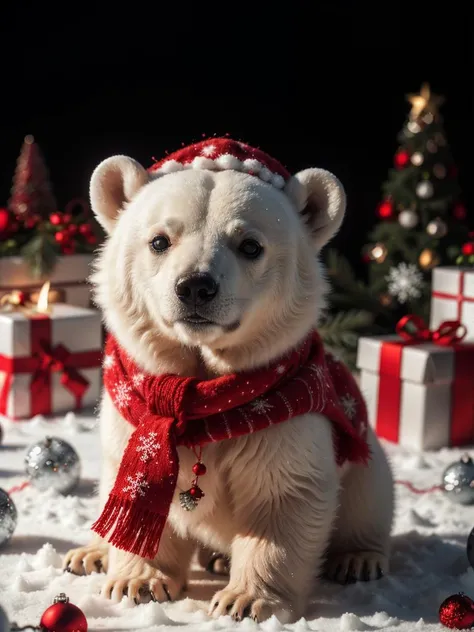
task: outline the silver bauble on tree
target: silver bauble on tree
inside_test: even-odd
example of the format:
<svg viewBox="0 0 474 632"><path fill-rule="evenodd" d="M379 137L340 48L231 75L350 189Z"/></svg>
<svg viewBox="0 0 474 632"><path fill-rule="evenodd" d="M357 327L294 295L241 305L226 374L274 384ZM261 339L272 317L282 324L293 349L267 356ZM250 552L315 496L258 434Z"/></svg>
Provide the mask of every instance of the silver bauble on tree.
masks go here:
<svg viewBox="0 0 474 632"><path fill-rule="evenodd" d="M418 183L416 187L416 194L419 198L424 199L428 199L433 196L434 190L432 183L428 180L425 180Z"/></svg>
<svg viewBox="0 0 474 632"><path fill-rule="evenodd" d="M398 220L400 225L405 228L410 229L414 228L418 222L418 216L415 211L408 209L401 211L398 216Z"/></svg>
<svg viewBox="0 0 474 632"><path fill-rule="evenodd" d="M442 481L442 488L445 494L454 502L461 505L469 505L474 504L474 462L468 454L462 456L460 460L447 467L443 474Z"/></svg>
<svg viewBox="0 0 474 632"><path fill-rule="evenodd" d="M0 489L0 547L1 547L7 544L11 538L17 526L17 510L15 505L6 490Z"/></svg>
<svg viewBox="0 0 474 632"><path fill-rule="evenodd" d="M79 482L81 471L81 466L78 454L68 442L56 437L46 437L45 439L36 443L29 448L25 458L26 472L32 485L42 491L52 488L59 493L66 494L73 490Z"/></svg>
<svg viewBox="0 0 474 632"><path fill-rule="evenodd" d="M440 238L444 237L447 233L447 226L445 222L440 218L436 218L430 221L426 227L426 231L429 235L433 237Z"/></svg>

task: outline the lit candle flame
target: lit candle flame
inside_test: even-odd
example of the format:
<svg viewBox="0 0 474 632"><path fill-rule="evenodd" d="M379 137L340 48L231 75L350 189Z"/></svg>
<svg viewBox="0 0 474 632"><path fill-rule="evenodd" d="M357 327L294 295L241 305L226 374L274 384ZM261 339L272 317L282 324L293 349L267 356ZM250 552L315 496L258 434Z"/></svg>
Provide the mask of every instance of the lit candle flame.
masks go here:
<svg viewBox="0 0 474 632"><path fill-rule="evenodd" d="M50 287L50 281L45 282L40 291L38 296L37 307L37 311L41 313L48 313L48 298Z"/></svg>

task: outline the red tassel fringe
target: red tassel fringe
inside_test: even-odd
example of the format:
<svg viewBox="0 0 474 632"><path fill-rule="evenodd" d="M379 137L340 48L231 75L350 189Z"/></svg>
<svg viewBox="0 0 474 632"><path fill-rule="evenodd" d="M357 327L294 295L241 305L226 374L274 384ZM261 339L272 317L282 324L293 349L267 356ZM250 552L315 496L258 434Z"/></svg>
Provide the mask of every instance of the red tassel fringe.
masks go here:
<svg viewBox="0 0 474 632"><path fill-rule="evenodd" d="M92 530L105 539L116 548L122 549L148 559L154 559L158 551L161 536L168 516L158 515L150 510L136 505L128 499L123 500L111 494L100 517L92 526Z"/></svg>

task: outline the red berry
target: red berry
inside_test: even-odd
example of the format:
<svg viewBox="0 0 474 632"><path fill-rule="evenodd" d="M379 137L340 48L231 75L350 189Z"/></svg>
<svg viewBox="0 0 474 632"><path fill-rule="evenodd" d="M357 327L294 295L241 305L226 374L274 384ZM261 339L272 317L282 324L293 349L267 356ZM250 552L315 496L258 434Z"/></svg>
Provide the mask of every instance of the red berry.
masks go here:
<svg viewBox="0 0 474 632"><path fill-rule="evenodd" d="M205 465L200 462L198 462L194 464L192 469L194 474L197 476L202 476L206 473L207 469Z"/></svg>
<svg viewBox="0 0 474 632"><path fill-rule="evenodd" d="M69 234L69 235L73 235L77 234L77 232L78 228L76 224L70 224L66 227Z"/></svg>
<svg viewBox="0 0 474 632"><path fill-rule="evenodd" d="M62 223L62 217L60 213L54 213L50 215L49 220L52 225L58 225Z"/></svg>
<svg viewBox="0 0 474 632"><path fill-rule="evenodd" d="M36 226L38 222L38 218L34 216L30 217L29 217L26 219L24 224L26 229L32 229Z"/></svg>
<svg viewBox="0 0 474 632"><path fill-rule="evenodd" d="M62 247L62 253L66 255L74 254L75 250L75 245L71 243L70 244L68 243L69 244L64 244Z"/></svg>
<svg viewBox="0 0 474 632"><path fill-rule="evenodd" d="M80 224L79 227L79 231L81 234L86 236L87 235L91 234L92 230L90 224L84 224Z"/></svg>
<svg viewBox="0 0 474 632"><path fill-rule="evenodd" d="M63 223L67 225L68 225L71 223L72 219L72 215L68 213L65 213L63 216Z"/></svg>
<svg viewBox="0 0 474 632"><path fill-rule="evenodd" d="M474 254L474 242L466 242L462 247L462 253L467 256Z"/></svg>
<svg viewBox="0 0 474 632"><path fill-rule="evenodd" d="M67 238L66 233L62 231L58 231L55 235L55 240L59 243L63 243Z"/></svg>
<svg viewBox="0 0 474 632"><path fill-rule="evenodd" d="M96 243L97 242L97 238L94 234L90 234L85 236L86 237L86 241L91 245Z"/></svg>
<svg viewBox="0 0 474 632"><path fill-rule="evenodd" d="M389 200L385 200L379 204L377 211L380 218L387 219L393 216L394 212L393 203Z"/></svg>

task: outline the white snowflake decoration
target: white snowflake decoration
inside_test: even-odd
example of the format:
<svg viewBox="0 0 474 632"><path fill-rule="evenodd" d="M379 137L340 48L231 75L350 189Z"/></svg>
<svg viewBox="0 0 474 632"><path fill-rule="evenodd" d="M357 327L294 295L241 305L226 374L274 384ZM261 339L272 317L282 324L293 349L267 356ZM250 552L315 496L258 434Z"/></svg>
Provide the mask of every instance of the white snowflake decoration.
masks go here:
<svg viewBox="0 0 474 632"><path fill-rule="evenodd" d="M347 417L351 420L353 420L356 414L357 408L357 403L354 397L349 394L344 394L340 399L340 403Z"/></svg>
<svg viewBox="0 0 474 632"><path fill-rule="evenodd" d="M399 303L404 304L410 299L415 299L421 297L421 288L423 280L423 276L415 264L407 264L403 262L396 267L391 268L386 278L388 285L388 291L391 295L396 297Z"/></svg>
<svg viewBox="0 0 474 632"><path fill-rule="evenodd" d="M128 475L127 480L128 486L124 487L122 491L130 494L131 499L135 499L139 495L144 497L146 493L146 490L150 485L143 479L145 475L144 472L137 472L134 477Z"/></svg>
<svg viewBox="0 0 474 632"><path fill-rule="evenodd" d="M215 148L216 149L214 145L207 145L207 146L203 148L201 152L202 154L203 155L207 157L211 155L215 152Z"/></svg>
<svg viewBox="0 0 474 632"><path fill-rule="evenodd" d="M114 403L119 409L127 406L131 401L131 387L125 382L118 382L112 391L112 398Z"/></svg>
<svg viewBox="0 0 474 632"><path fill-rule="evenodd" d="M251 406L252 410L260 414L265 414L269 409L270 411L273 407L274 406L267 401L262 398L256 398L251 404Z"/></svg>
<svg viewBox="0 0 474 632"><path fill-rule="evenodd" d="M108 369L112 367L114 363L114 356L110 354L106 354L104 357L103 363L103 367L106 369Z"/></svg>
<svg viewBox="0 0 474 632"><path fill-rule="evenodd" d="M132 382L135 387L139 387L145 378L145 375L141 373L136 373L132 378Z"/></svg>
<svg viewBox="0 0 474 632"><path fill-rule="evenodd" d="M149 432L148 435L141 435L139 438L140 445L136 448L136 452L141 453L140 461L146 462L154 458L156 454L161 448L161 444L156 441L157 432Z"/></svg>

